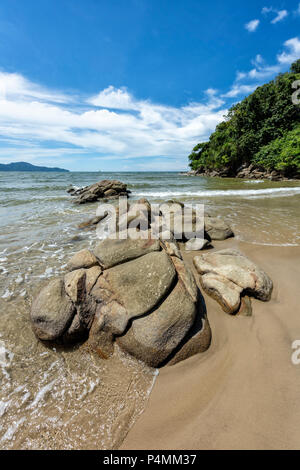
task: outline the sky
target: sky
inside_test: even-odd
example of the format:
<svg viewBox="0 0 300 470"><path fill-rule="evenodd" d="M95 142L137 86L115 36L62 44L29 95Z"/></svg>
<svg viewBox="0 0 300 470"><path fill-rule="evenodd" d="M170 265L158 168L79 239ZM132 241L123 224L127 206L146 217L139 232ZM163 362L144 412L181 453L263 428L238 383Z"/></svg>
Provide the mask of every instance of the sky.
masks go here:
<svg viewBox="0 0 300 470"><path fill-rule="evenodd" d="M74 171L179 171L188 168L188 155L198 142L207 140L232 105L281 72L287 71L291 63L300 57L300 2L291 0L257 1L245 2L229 0L70 0L0 0L0 162L26 161L36 165L57 166Z"/></svg>

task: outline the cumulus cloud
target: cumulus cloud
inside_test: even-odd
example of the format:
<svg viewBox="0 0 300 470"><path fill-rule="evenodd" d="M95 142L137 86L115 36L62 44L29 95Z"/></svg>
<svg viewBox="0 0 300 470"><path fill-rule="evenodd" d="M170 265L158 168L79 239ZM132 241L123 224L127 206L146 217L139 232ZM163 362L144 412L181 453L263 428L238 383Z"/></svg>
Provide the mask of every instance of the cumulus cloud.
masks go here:
<svg viewBox="0 0 300 470"><path fill-rule="evenodd" d="M118 89L112 86L105 89L95 96L94 96L88 100L89 103L95 106L113 109L130 110L134 110L138 109L138 104L128 92L126 88L122 88Z"/></svg>
<svg viewBox="0 0 300 470"><path fill-rule="evenodd" d="M0 155L7 156L21 150L28 160L36 159L41 148L40 156L47 155L45 148L51 142L49 154L64 157L75 154L97 155L102 158L119 158L123 159L143 157L185 157L197 140L206 140L217 124L221 122L226 111L223 100L215 96L216 91L208 90L204 103L192 103L179 107L174 107L137 99L125 88L118 89L111 86L103 90L97 95L85 100L78 97L70 97L41 87L19 75L1 72L0 80Z"/></svg>
<svg viewBox="0 0 300 470"><path fill-rule="evenodd" d="M300 57L300 38L294 37L284 42L282 50L277 55L276 64L267 65L260 53L252 60L251 70L239 72L234 82L228 91L221 94L214 88L205 89L203 102L192 102L176 107L137 98L125 88L117 88L110 86L90 98L49 89L32 82L19 74L0 72L0 158L1 162L24 159L28 161L38 160L57 165L75 158L85 158L118 161L118 168L126 169L126 159L136 159L135 169L168 169L168 164L172 161L171 169L184 169L187 156L195 143L206 140L224 118L232 99L238 100L279 72L286 70L288 65Z"/></svg>
<svg viewBox="0 0 300 470"><path fill-rule="evenodd" d="M254 32L258 28L260 21L261 20L255 19L253 20L252 20L245 24L245 29L246 29L250 32Z"/></svg>

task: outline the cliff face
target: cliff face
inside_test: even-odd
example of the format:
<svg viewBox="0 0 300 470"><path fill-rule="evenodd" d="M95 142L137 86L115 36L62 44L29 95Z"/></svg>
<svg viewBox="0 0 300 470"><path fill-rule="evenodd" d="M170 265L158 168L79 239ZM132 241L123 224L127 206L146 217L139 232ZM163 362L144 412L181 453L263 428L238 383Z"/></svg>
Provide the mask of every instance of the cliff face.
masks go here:
<svg viewBox="0 0 300 470"><path fill-rule="evenodd" d="M215 132L210 136L209 141L197 144L189 156L191 169L198 173L216 173L220 176L237 176L241 170L250 167L262 175L274 172L281 177L295 178L300 176L300 108L299 99L292 100L292 95L299 94L295 88L299 88L300 72L300 59L291 66L290 72L278 75L274 80L258 88L250 95L230 109L224 121L217 126Z"/></svg>
<svg viewBox="0 0 300 470"><path fill-rule="evenodd" d="M68 172L69 170L58 168L56 167L52 168L40 166L36 166L26 162L17 162L13 163L5 164L0 164L0 171L22 171L43 172Z"/></svg>

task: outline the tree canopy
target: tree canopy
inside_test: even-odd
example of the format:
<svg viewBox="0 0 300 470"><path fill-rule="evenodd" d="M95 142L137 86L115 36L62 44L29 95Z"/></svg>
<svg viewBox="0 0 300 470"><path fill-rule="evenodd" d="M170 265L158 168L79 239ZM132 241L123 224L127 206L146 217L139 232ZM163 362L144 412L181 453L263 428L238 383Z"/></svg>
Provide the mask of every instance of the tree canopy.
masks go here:
<svg viewBox="0 0 300 470"><path fill-rule="evenodd" d="M281 171L286 174L300 173L300 106L292 103L292 94L295 90L292 86L293 82L300 79L300 59L291 65L290 72L280 74L272 81L257 88L254 92L230 109L223 122L217 126L215 132L211 134L209 141L197 144L189 156L190 165L193 170L202 169L225 169L228 174L234 175L242 164L253 164L261 169Z"/></svg>

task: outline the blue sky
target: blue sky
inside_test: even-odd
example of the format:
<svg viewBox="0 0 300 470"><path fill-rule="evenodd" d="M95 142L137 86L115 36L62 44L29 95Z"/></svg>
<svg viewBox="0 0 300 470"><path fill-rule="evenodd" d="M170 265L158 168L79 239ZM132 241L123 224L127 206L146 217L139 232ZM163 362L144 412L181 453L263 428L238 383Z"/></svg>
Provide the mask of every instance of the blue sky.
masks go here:
<svg viewBox="0 0 300 470"><path fill-rule="evenodd" d="M207 139L231 105L280 72L288 70L290 63L300 57L300 1L254 1L245 3L240 1L158 0L1 0L0 7L0 163L23 160L36 164L65 167L71 170L114 170L118 171L139 170L184 170L187 166L187 155L196 143Z"/></svg>

